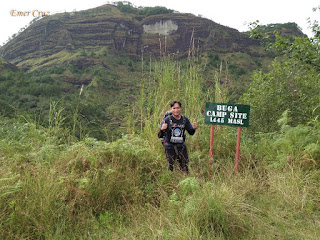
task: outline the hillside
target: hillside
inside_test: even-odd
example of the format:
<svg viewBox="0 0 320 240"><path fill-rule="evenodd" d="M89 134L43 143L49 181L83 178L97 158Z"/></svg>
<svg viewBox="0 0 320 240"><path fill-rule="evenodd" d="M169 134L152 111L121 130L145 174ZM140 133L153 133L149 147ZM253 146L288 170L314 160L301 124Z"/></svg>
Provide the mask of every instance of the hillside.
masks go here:
<svg viewBox="0 0 320 240"><path fill-rule="evenodd" d="M58 102L71 115L79 111L83 124L91 126L85 132L92 136L101 139L119 137L125 127L128 115L133 112L145 78L153 79L155 61L167 56L181 62L182 66L186 67L186 57L191 56L196 56L203 70L202 74L206 77L202 87L207 88L214 85L214 77L220 71L220 78L230 85L231 101L236 101L247 88L251 74L256 69L265 68L272 60L274 56L265 52L259 41L250 39L247 33L241 33L236 30L218 24L212 21L189 14L176 13L160 8L145 8L143 14L133 7L120 5L116 6L107 4L96 8L77 12L63 13L48 16L34 22L24 31L0 48L0 56L8 62L1 65L9 71L19 71L14 74L4 76L4 72L0 73L3 77L2 88L0 99L15 108L35 114L44 118L48 114L51 102ZM118 108L124 109L119 113Z"/></svg>
<svg viewBox="0 0 320 240"><path fill-rule="evenodd" d="M85 49L90 51L105 48L116 53L123 53L135 58L140 59L143 53L145 55L159 56L160 52L164 52L176 54L181 57L186 56L192 42L200 53L208 51L212 51L217 53L236 52L248 52L250 46L258 46L259 42L251 39L245 34L241 33L236 30L218 24L212 21L189 14L170 13L145 16L130 13L122 12L115 6L111 5L103 5L103 6L88 10L77 12L57 14L43 18L33 24L15 38L2 47L0 51L0 56L4 58L24 70L34 69L38 66L49 66L54 64L61 57L58 53L65 51L64 55L69 55L69 58L76 58L80 50ZM85 62L85 66L94 64L94 62Z"/></svg>
<svg viewBox="0 0 320 240"><path fill-rule="evenodd" d="M212 101L225 98L223 85L216 83L214 92L219 92L213 100L210 89L201 89L202 79L197 65L193 65L188 72L175 62L163 61L157 69L154 89L145 94L141 91L136 111L131 113L131 126L128 122L128 133L113 142L99 141L88 136L76 137L71 128L64 128L63 109L51 105L46 128L39 124L38 119L31 119L24 115L19 115L11 119L0 115L0 221L0 239L183 239L229 240L250 239L304 239L317 240L319 235L320 207L319 171L320 157L320 127L319 120L307 125L291 126L287 113L278 121L282 131L272 131L267 133L255 132L256 128L242 129L239 174L234 174L234 161L236 149L236 128L215 126L213 165L209 166L210 125L204 124L202 111L204 100ZM169 171L162 146L156 134L159 127L157 123L160 113L167 109L172 93L179 99L184 98L183 113L191 119L198 119L199 127L194 136L187 136L190 175L180 172L176 163L173 174ZM258 114L249 121L260 124L266 117ZM137 128L135 122L144 124L139 134L135 133ZM274 110L270 97L268 111ZM257 94L253 97L263 99L265 94ZM309 88L305 88L306 93L312 93Z"/></svg>
<svg viewBox="0 0 320 240"><path fill-rule="evenodd" d="M1 58L0 59L0 71L3 75L3 73L9 71L16 72L20 70L14 65L8 62Z"/></svg>

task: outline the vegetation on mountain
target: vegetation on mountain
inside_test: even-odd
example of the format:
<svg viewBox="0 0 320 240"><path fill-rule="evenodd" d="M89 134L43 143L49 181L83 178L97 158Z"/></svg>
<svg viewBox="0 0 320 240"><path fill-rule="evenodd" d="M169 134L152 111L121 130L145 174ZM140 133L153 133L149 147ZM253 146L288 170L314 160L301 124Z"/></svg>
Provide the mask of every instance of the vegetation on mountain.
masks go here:
<svg viewBox="0 0 320 240"><path fill-rule="evenodd" d="M295 126L301 124L306 124L317 119L320 114L320 81L319 77L320 67L320 60L318 52L319 46L319 40L317 37L309 38L305 36L301 37L296 37L292 40L285 38L275 31L275 40L270 40L266 33L260 32L261 29L258 25L252 32L252 36L261 38L265 40L265 44L269 50L275 52L280 56L274 60L268 72L256 71L253 77L249 89L242 100L252 105L253 109L255 129L263 131L271 131L277 129L276 119L279 119L283 111L289 109L289 116L292 120L291 124Z"/></svg>
<svg viewBox="0 0 320 240"><path fill-rule="evenodd" d="M129 13L146 16L154 15L163 14L173 13L174 11L170 9L168 9L164 7L159 6L155 7L141 7L137 8L133 7L131 3L129 1L126 5L122 2L116 2L115 4L120 11L125 13Z"/></svg>

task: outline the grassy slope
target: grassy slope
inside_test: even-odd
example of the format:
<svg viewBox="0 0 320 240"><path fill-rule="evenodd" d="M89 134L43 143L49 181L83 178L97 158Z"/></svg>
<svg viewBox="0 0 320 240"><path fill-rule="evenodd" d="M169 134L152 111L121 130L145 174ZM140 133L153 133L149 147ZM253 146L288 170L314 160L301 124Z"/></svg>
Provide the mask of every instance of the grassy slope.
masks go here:
<svg viewBox="0 0 320 240"><path fill-rule="evenodd" d="M242 155L239 175L234 175L233 170L235 132L233 128L219 129L216 133L216 143L212 176L208 176L208 165L207 150L209 135L209 127L200 124L204 134L196 136L199 146L195 147L195 142L189 139L191 175L185 176L176 171L172 174L168 172L161 144L151 145L152 141L141 136L129 135L118 141L108 143L88 138L81 141L70 141L70 133L53 123L49 128L43 128L32 122L23 120L9 120L1 117L0 122L1 137L0 142L0 190L0 218L1 226L0 235L2 239L33 238L128 239L296 239L317 239L319 235L320 210L319 205L320 190L318 186L320 169L314 168L313 163L303 158L303 151L290 156L274 143L274 139L284 139L280 134L272 136L264 135L252 140L244 132L242 140ZM281 152L288 155L281 161L275 161Z"/></svg>

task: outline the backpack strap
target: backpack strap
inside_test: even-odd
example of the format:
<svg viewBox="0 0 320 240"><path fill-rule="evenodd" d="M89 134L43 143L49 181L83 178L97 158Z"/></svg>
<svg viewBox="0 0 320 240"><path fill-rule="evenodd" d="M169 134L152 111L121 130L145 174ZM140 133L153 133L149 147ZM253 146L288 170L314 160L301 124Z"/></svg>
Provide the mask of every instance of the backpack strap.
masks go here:
<svg viewBox="0 0 320 240"><path fill-rule="evenodd" d="M167 116L169 117L169 123L168 130L171 131L172 129L173 122L171 117L173 116L171 115Z"/></svg>
<svg viewBox="0 0 320 240"><path fill-rule="evenodd" d="M185 131L186 119L184 115L181 115L181 116L183 120L183 134L185 137Z"/></svg>

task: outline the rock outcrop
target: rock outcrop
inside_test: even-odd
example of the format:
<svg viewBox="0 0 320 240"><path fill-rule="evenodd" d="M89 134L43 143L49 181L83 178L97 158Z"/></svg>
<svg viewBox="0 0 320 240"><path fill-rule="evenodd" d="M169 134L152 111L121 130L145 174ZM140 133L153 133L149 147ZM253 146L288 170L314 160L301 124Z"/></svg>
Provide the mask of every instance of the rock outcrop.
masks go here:
<svg viewBox="0 0 320 240"><path fill-rule="evenodd" d="M14 64L18 65L21 69L28 70L33 59L43 59L43 64L48 62L47 58L64 50L70 52L75 52L81 49L86 49L103 47L107 47L115 52L120 51L127 54L131 57L138 58L143 54L149 54L154 56L158 56L164 52L180 55L178 57L183 57L187 56L189 48L195 47L199 52L210 51L218 53L237 52L245 52L249 46L255 45L259 45L259 42L251 39L245 34L241 33L234 29L223 26L212 21L189 14L174 13L155 15L147 17L131 14L127 14L120 12L116 6L110 5L104 5L98 8L77 12L57 14L45 17L29 26L26 30L10 41L0 49L0 56Z"/></svg>

